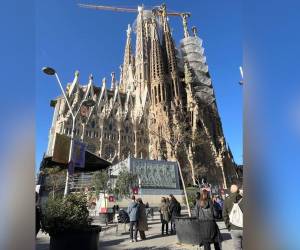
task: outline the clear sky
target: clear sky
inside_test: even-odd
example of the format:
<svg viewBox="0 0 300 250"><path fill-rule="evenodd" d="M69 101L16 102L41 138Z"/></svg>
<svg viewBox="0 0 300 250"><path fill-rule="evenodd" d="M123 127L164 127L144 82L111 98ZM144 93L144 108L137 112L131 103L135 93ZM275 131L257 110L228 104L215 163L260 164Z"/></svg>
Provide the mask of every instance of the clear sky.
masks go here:
<svg viewBox="0 0 300 250"><path fill-rule="evenodd" d="M162 1L110 1L106 0L90 2L78 1L42 0L44 1L36 1L36 89L36 171L47 147L49 129L52 121L53 110L50 106L50 100L61 94L60 90L55 78L44 75L41 71L42 66L50 66L56 69L64 85L73 80L75 70L80 70L80 83L87 83L89 74L93 73L95 83L99 86L103 77L110 79L110 73L114 70L119 78L119 67L122 63L126 36L127 23L132 24L137 16L132 13L121 13L78 8L77 3L89 3L118 6L135 7L144 3L145 8L160 5ZM197 26L199 35L203 40L203 44L217 99L217 103L226 139L233 153L236 162L240 164L243 162L242 129L243 109L242 88L238 83L240 79L239 67L242 63L241 1L236 0L228 1L191 1L185 2L177 0L165 1L168 10L185 11L191 12L192 16L189 20L189 28ZM176 44L183 38L183 30L180 18L171 16L170 21Z"/></svg>

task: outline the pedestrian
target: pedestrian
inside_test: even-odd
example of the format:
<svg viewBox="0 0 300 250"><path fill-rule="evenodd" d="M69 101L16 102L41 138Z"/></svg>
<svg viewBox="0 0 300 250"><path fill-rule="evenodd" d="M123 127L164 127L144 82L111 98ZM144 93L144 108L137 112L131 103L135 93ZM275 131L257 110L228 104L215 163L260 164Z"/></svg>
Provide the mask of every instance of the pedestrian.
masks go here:
<svg viewBox="0 0 300 250"><path fill-rule="evenodd" d="M200 223L200 246L202 245L204 246L204 250L210 250L211 248L210 246L212 242L214 245L215 250L220 250L221 248L221 243L222 239L220 231L214 217L214 211L213 204L209 197L209 192L206 190L202 190L200 197L200 198L197 203L195 209L196 215L199 219Z"/></svg>
<svg viewBox="0 0 300 250"><path fill-rule="evenodd" d="M243 241L243 227L242 223L243 203L242 196L240 195L238 186L234 184L230 186L230 190L231 194L225 199L223 211L223 217L225 224L231 235L233 242L234 246L234 250L237 250L242 249ZM235 219L231 213L234 209L236 215L239 215L239 219L241 219L241 225L240 223L236 223Z"/></svg>
<svg viewBox="0 0 300 250"><path fill-rule="evenodd" d="M35 202L36 218L36 237L41 227L41 211L40 207L38 203L39 199L39 196L37 192L35 192L36 200L35 198L36 204Z"/></svg>
<svg viewBox="0 0 300 250"><path fill-rule="evenodd" d="M169 210L171 217L171 234L176 234L176 231L175 218L180 216L181 212L181 206L180 204L172 194L170 194L170 201Z"/></svg>
<svg viewBox="0 0 300 250"><path fill-rule="evenodd" d="M160 208L159 209L162 226L161 231L162 236L164 233L164 229L166 229L166 235L168 235L168 226L170 219L169 207L168 205L165 197L162 197L161 202Z"/></svg>
<svg viewBox="0 0 300 250"><path fill-rule="evenodd" d="M141 240L145 240L146 239L145 232L146 231L148 230L147 218L146 213L146 209L144 204L141 198L139 198L137 199L138 207L138 220L137 218L138 224L138 229L140 236Z"/></svg>
<svg viewBox="0 0 300 250"><path fill-rule="evenodd" d="M147 201L145 207L148 208L149 208L149 203Z"/></svg>
<svg viewBox="0 0 300 250"><path fill-rule="evenodd" d="M224 204L224 202L223 198L218 195L216 198L216 201L220 206L223 211Z"/></svg>
<svg viewBox="0 0 300 250"><path fill-rule="evenodd" d="M134 194L131 198L132 200L128 207L127 212L129 216L130 224L130 234L131 242L137 242L137 236L138 214L138 204L135 199L135 198Z"/></svg>
<svg viewBox="0 0 300 250"><path fill-rule="evenodd" d="M215 219L222 219L222 208L218 202L217 201L217 195L214 195L212 200L214 211L214 215Z"/></svg>

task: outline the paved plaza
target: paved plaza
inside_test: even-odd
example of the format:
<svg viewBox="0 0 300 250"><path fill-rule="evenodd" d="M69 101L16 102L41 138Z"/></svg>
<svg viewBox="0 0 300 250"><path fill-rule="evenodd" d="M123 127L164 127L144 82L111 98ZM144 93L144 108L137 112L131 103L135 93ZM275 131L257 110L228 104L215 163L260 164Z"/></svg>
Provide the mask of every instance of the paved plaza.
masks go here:
<svg viewBox="0 0 300 250"><path fill-rule="evenodd" d="M130 242L129 237L129 225L127 224L125 229L124 224L114 225L110 225L106 226L102 225L102 230L100 236L99 249L104 250L115 250L138 249L148 249L183 250L191 250L202 249L197 246L178 244L176 235L161 236L161 225L158 211L154 215L153 219L149 218L148 223L149 229L146 233L147 239L142 241L134 242ZM222 244L222 250L229 250L233 249L232 241L229 233L225 227L224 222L218 222L218 224L224 240ZM49 250L49 236L39 232L36 242L36 250ZM211 249L214 249L213 244Z"/></svg>

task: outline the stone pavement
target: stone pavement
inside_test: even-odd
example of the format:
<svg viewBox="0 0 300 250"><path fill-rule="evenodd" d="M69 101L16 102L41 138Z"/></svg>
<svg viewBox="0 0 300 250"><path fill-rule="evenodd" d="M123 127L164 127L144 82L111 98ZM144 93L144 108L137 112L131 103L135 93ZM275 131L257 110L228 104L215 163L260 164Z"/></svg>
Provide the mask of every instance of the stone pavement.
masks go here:
<svg viewBox="0 0 300 250"><path fill-rule="evenodd" d="M192 250L201 249L199 246L185 245L177 243L177 239L176 235L161 236L161 225L158 212L156 212L153 219L150 218L148 221L149 229L146 233L147 239L142 241L134 242L130 242L129 237L129 227L128 223L125 230L123 223L118 225L118 231L116 225L103 226L100 236L99 249L104 250L117 250L136 249L147 250L145 249L166 250ZM222 243L222 250L229 250L233 249L232 241L229 233L225 227L224 222L218 222L218 224L224 240ZM36 250L49 250L49 237L43 233L39 233L37 237L36 244ZM214 249L212 244L212 250Z"/></svg>

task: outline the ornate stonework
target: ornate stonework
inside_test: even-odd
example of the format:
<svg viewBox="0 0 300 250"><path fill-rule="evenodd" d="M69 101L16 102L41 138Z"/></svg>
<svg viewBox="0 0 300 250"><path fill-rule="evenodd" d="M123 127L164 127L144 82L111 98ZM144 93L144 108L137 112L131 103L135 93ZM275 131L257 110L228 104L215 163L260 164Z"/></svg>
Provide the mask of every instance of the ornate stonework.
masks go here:
<svg viewBox="0 0 300 250"><path fill-rule="evenodd" d="M100 88L95 85L91 75L88 84L79 84L79 71L76 71L74 79L67 87L67 95L73 108L78 107L84 98L92 98L96 101L96 105L90 109L83 107L81 111L82 116L78 116L74 132L76 138L87 143L88 150L106 159L115 163L125 159L130 155L136 158L178 160L181 164L186 182L195 183L201 177L206 177L209 182L226 187L236 176L235 164L224 137L215 99L215 97L201 40L197 34L196 28L192 29L193 36L189 35L186 15L182 16L184 31L184 37L176 49L170 29L165 6L161 6L160 11L146 11L139 7L136 25L136 51L134 56L131 42L132 28L128 25L123 65L120 66L120 78L117 82L115 73L111 74L111 88L107 89L105 77ZM64 99L60 97L51 102L55 108L48 146L48 155L51 155L54 133L71 134L71 117Z"/></svg>

